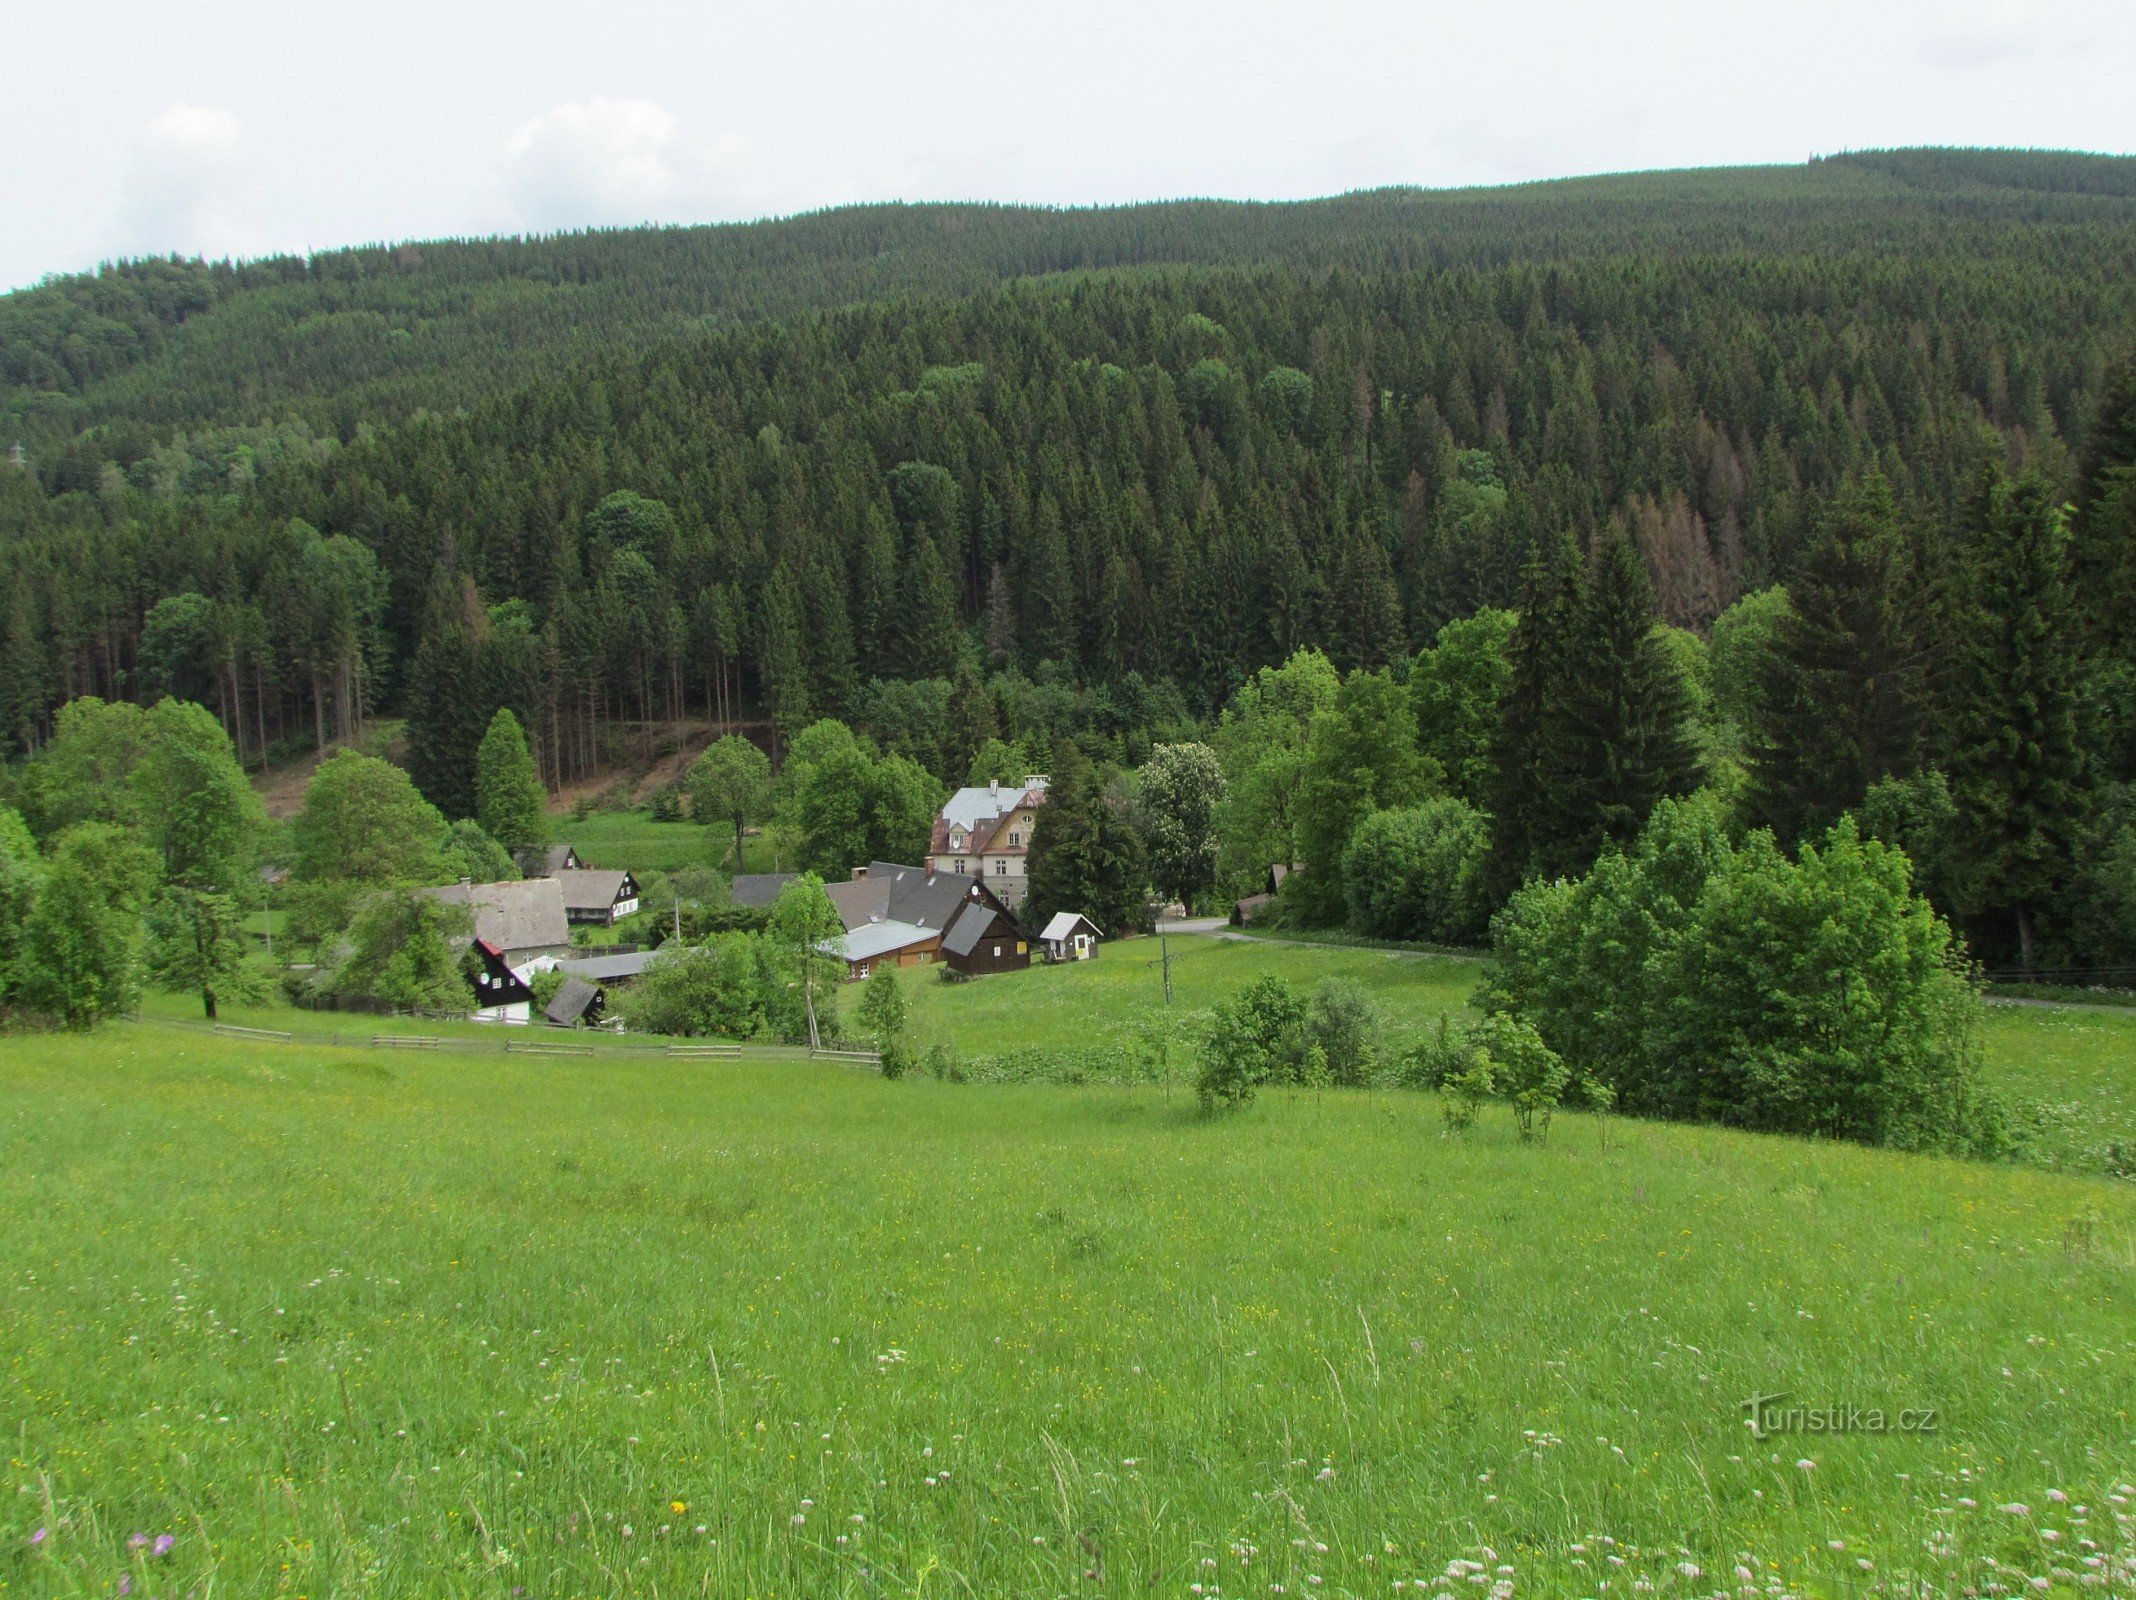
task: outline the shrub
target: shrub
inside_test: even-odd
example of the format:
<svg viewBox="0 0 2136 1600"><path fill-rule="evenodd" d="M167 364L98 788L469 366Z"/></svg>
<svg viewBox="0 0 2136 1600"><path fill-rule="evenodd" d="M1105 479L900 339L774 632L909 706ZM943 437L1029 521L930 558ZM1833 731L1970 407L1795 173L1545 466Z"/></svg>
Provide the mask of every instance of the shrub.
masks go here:
<svg viewBox="0 0 2136 1600"><path fill-rule="evenodd" d="M1440 796L1419 806L1375 812L1358 825L1343 855L1342 874L1350 926L1357 932L1375 938L1421 940L1446 944L1474 944L1486 933L1489 906L1484 874L1489 848L1488 827L1482 814L1458 799Z"/></svg>
<svg viewBox="0 0 2136 1600"><path fill-rule="evenodd" d="M634 984L621 991L617 1008L628 1026L635 1031L687 1036L712 1035L748 1039L763 1031L767 1020L767 983L757 936L740 933L718 934L698 945L665 947L662 959L651 964Z"/></svg>
<svg viewBox="0 0 2136 1600"><path fill-rule="evenodd" d="M1529 1143L1547 1139L1550 1122L1571 1074L1560 1057L1545 1044L1530 1023L1502 1014L1492 1017L1486 1026L1492 1080L1510 1103L1521 1140Z"/></svg>
<svg viewBox="0 0 2136 1600"><path fill-rule="evenodd" d="M1763 832L1731 848L1710 802L1696 798L1660 805L1629 853L1605 858L1580 882L1533 886L1517 895L1496 923L1496 967L1480 998L1490 1011L1520 1015L1576 1076L1598 1079L1632 1112L1925 1150L1995 1153L2007 1144L2003 1115L1979 1082L1979 999L1949 927L1913 888L1905 854L1859 835L1849 818L1791 863Z"/></svg>
<svg viewBox="0 0 2136 1600"><path fill-rule="evenodd" d="M1308 1022L1307 1008L1286 981L1270 975L1256 981L1213 1010L1201 1041L1202 1066L1196 1087L1205 1109L1236 1107L1250 1102L1260 1084L1296 1080L1302 1074Z"/></svg>
<svg viewBox="0 0 2136 1600"><path fill-rule="evenodd" d="M1378 1061L1383 1021L1378 1007L1358 984L1350 980L1331 977L1322 979L1312 993L1306 1018L1307 1062L1315 1049L1331 1083L1355 1087L1370 1080Z"/></svg>

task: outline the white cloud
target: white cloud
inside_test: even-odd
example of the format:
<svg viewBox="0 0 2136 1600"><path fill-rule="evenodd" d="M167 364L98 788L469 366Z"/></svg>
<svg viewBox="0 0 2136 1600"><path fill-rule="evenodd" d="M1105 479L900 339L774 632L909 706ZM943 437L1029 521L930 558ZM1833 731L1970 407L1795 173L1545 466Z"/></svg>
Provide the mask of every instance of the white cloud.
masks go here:
<svg viewBox="0 0 2136 1600"><path fill-rule="evenodd" d="M125 248L141 253L181 252L219 256L248 249L255 235L250 219L250 181L243 159L243 135L238 117L227 109L182 103L174 103L147 123L134 144L120 188L120 234Z"/></svg>
<svg viewBox="0 0 2136 1600"><path fill-rule="evenodd" d="M506 203L517 225L538 230L657 221L702 220L732 214L738 200L734 169L741 145L732 139L708 147L687 139L676 116L650 100L597 97L562 104L520 126L503 147L503 186Z"/></svg>

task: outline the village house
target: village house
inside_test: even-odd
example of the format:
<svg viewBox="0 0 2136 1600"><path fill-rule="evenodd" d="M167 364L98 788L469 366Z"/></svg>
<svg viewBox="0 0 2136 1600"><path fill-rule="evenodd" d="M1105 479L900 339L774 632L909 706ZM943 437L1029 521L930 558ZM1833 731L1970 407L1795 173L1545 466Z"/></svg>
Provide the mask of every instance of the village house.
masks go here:
<svg viewBox="0 0 2136 1600"><path fill-rule="evenodd" d="M523 847L513 852L514 863L524 878L543 878L554 877L563 871L584 869L585 864L570 844Z"/></svg>
<svg viewBox="0 0 2136 1600"><path fill-rule="evenodd" d="M1046 797L1048 779L1042 775L1029 775L1019 786L1005 786L997 780L957 790L942 808L934 824L926 866L934 872L981 878L1009 911L1020 909L1027 890L1026 864L1037 812Z"/></svg>
<svg viewBox="0 0 2136 1600"><path fill-rule="evenodd" d="M509 966L502 951L486 941L475 939L469 942L461 970L478 997L472 1020L517 1023L529 1022L533 997L531 986Z"/></svg>
<svg viewBox="0 0 2136 1600"><path fill-rule="evenodd" d="M560 870L550 876L562 889L568 922L609 926L639 910L640 888L629 871L576 868Z"/></svg>
<svg viewBox="0 0 2136 1600"><path fill-rule="evenodd" d="M536 973L552 967L571 952L569 927L562 887L554 878L478 884L463 879L459 883L419 891L445 904L469 907L473 921L472 935L476 944L494 951L498 960L524 984Z"/></svg>
<svg viewBox="0 0 2136 1600"><path fill-rule="evenodd" d="M944 961L957 970L975 974L1029 965L1029 940L991 884L979 877L892 863L874 862L855 869L849 881L826 885L826 891L846 931L837 953L847 962L849 980L864 980L880 965L912 966Z"/></svg>

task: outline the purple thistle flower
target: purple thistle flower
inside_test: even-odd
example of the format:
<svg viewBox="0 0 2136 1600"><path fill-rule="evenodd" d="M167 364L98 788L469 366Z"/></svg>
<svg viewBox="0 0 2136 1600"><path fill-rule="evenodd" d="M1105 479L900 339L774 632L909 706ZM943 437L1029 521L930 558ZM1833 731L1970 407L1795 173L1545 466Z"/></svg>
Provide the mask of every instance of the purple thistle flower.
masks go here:
<svg viewBox="0 0 2136 1600"><path fill-rule="evenodd" d="M39 1546L47 1539L50 1529L40 1526L32 1535L29 1541L31 1547Z"/></svg>
<svg viewBox="0 0 2136 1600"><path fill-rule="evenodd" d="M176 1540L175 1536L168 1534L159 1534L154 1540L151 1553L155 1556L160 1557L166 1555L175 1546Z"/></svg>
<svg viewBox="0 0 2136 1600"><path fill-rule="evenodd" d="M138 1549L146 1547L150 1542L149 1535L138 1532L130 1536L128 1543L130 1548Z"/></svg>
<svg viewBox="0 0 2136 1600"><path fill-rule="evenodd" d="M132 1580L130 1574L124 1574L120 1578L117 1590L117 1594L122 1597L131 1595L132 1589Z"/></svg>

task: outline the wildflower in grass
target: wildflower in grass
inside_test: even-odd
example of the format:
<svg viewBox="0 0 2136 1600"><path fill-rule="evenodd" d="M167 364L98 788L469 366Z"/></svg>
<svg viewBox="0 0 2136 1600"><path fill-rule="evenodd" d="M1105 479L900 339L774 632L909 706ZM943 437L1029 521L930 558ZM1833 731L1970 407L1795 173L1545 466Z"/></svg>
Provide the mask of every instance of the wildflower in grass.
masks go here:
<svg viewBox="0 0 2136 1600"><path fill-rule="evenodd" d="M1805 1472L1812 1472L1817 1468L1814 1460L1807 1458L1800 1458L1796 1463L1797 1468Z"/></svg>
<svg viewBox="0 0 2136 1600"><path fill-rule="evenodd" d="M129 1537L128 1543L130 1548L139 1549L147 1547L150 1542L150 1537L144 1533L138 1532Z"/></svg>
<svg viewBox="0 0 2136 1600"><path fill-rule="evenodd" d="M32 1548L42 1545L48 1537L50 1529L40 1526L30 1537L29 1543Z"/></svg>
<svg viewBox="0 0 2136 1600"><path fill-rule="evenodd" d="M685 1514L689 1508L687 1502L680 1499L671 1500L671 1512L678 1517Z"/></svg>
<svg viewBox="0 0 2136 1600"><path fill-rule="evenodd" d="M175 1536L166 1533L157 1535L151 1547L151 1554L156 1557L161 1557L168 1554L174 1547L177 1541Z"/></svg>

